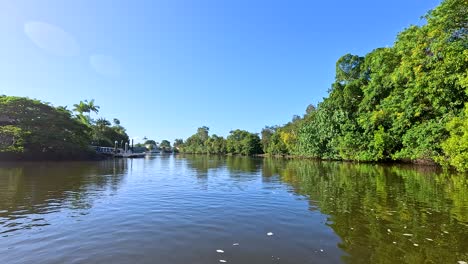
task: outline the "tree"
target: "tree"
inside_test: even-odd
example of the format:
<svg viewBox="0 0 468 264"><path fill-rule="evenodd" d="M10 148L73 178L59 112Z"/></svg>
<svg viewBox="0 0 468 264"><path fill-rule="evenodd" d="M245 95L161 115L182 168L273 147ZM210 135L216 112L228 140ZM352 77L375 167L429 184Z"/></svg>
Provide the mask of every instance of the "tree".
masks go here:
<svg viewBox="0 0 468 264"><path fill-rule="evenodd" d="M184 143L183 139L175 139L174 143L173 144L174 148L178 148L184 144Z"/></svg>
<svg viewBox="0 0 468 264"><path fill-rule="evenodd" d="M89 108L87 104L86 105L86 100L85 102L81 101L77 104L72 105L74 106L73 111L74 111L81 115L84 113L85 113L89 112Z"/></svg>
<svg viewBox="0 0 468 264"><path fill-rule="evenodd" d="M107 127L111 125L111 123L107 120L103 118L100 118L96 120L95 124L98 128L102 130Z"/></svg>
<svg viewBox="0 0 468 264"><path fill-rule="evenodd" d="M209 128L206 126L204 126L197 129L197 135L202 142L206 141L208 139L209 135Z"/></svg>
<svg viewBox="0 0 468 264"><path fill-rule="evenodd" d="M442 157L439 157L438 161L444 165L448 165L452 166L462 173L468 171L468 103L465 108L464 113L457 117L454 117L451 121L447 123L447 129L450 133L450 137L441 144L444 154Z"/></svg>
<svg viewBox="0 0 468 264"><path fill-rule="evenodd" d="M27 134L20 128L15 126L9 125L0 126L0 153L22 153L24 150L24 139Z"/></svg>
<svg viewBox="0 0 468 264"><path fill-rule="evenodd" d="M88 145L90 141L89 132L89 128L72 117L69 111L60 106L56 108L43 102L22 97L4 96L0 96L0 120L4 120L0 125L0 147L7 156L14 157L35 159L62 158L75 158L89 156L89 149Z"/></svg>
<svg viewBox="0 0 468 264"><path fill-rule="evenodd" d="M261 141L258 134L251 133L247 131L238 129L230 132L230 134L226 140L226 148L228 153L242 155L248 155L261 154L262 152Z"/></svg>
<svg viewBox="0 0 468 264"><path fill-rule="evenodd" d="M146 145L149 145L147 144L152 145L156 145L156 142L153 140L147 140L143 143Z"/></svg>
<svg viewBox="0 0 468 264"><path fill-rule="evenodd" d="M312 104L309 104L306 109L306 115L309 115L315 111L316 111L316 107Z"/></svg>
<svg viewBox="0 0 468 264"><path fill-rule="evenodd" d="M271 126L267 126L261 130L261 140L262 148L264 153L269 153L269 148L271 144L271 140L272 136L276 131L277 127Z"/></svg>
<svg viewBox="0 0 468 264"><path fill-rule="evenodd" d="M161 147L163 151L170 151L171 149L171 143L167 140L162 140L160 144L160 148Z"/></svg>
<svg viewBox="0 0 468 264"><path fill-rule="evenodd" d="M96 105L95 106L95 102L93 98L92 100L91 100L87 103L87 107L89 115L89 119L90 117L91 112L95 112L94 113L98 114L100 107ZM85 102L87 102L86 99Z"/></svg>

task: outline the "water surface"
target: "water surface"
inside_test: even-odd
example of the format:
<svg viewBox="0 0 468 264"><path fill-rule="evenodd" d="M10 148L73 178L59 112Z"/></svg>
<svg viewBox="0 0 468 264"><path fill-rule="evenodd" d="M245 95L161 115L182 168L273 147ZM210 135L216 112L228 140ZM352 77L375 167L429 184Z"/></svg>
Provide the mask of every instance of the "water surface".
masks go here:
<svg viewBox="0 0 468 264"><path fill-rule="evenodd" d="M153 156L145 159L63 163L0 163L0 263L143 263L192 264L219 263L222 259L229 263L454 263L468 260L468 176L439 172L430 167L412 167L292 160L205 156Z"/></svg>

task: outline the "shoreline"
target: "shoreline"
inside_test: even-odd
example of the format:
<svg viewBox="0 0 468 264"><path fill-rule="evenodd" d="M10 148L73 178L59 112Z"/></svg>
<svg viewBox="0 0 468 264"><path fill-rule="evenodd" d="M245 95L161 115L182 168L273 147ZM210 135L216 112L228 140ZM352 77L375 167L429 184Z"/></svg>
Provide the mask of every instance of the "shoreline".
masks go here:
<svg viewBox="0 0 468 264"><path fill-rule="evenodd" d="M430 167L442 170L444 170L443 166L431 160L398 160L376 161L361 161L351 160L329 159L324 159L311 157L292 155L284 155L258 154L250 155L228 154L187 153L175 152L173 153L159 153L160 156L161 154L186 155L221 156L228 157L240 157L261 158L263 159L268 158L290 160L305 160L325 162L337 162L357 164L393 165L411 165L425 167ZM87 157L82 156L78 157L30 157L32 156L24 157L15 157L11 156L6 158L0 154L0 163L5 162L19 163L24 162L96 162L117 159L112 157L96 153L87 156ZM449 167L448 171L453 171Z"/></svg>
<svg viewBox="0 0 468 264"><path fill-rule="evenodd" d="M243 155L235 154L212 154L202 153L204 154L196 153L174 153L180 155L200 155L215 156L238 157L242 157L265 158L272 158L290 160L311 160L318 161L341 162L345 163L366 164L394 165L412 165L432 167L443 169L441 165L432 160L427 159L409 160L397 160L375 161L361 161L353 160L331 159L324 159L304 156L290 155L282 155L274 154L276 155L266 154Z"/></svg>

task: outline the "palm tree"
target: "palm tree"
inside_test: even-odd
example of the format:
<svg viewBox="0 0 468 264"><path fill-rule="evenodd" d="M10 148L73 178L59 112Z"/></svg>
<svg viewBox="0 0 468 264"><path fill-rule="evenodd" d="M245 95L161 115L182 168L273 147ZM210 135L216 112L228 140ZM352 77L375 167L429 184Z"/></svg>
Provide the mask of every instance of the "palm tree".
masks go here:
<svg viewBox="0 0 468 264"><path fill-rule="evenodd" d="M73 107L74 107L73 110L74 112L78 112L81 116L84 113L89 112L89 109L86 99L85 102L81 101L80 100L79 104L74 104Z"/></svg>
<svg viewBox="0 0 468 264"><path fill-rule="evenodd" d="M88 102L90 103L87 103L87 108L89 115L89 119L90 117L91 112L96 112L94 113L98 114L100 107L94 104L94 99L93 99ZM87 102L87 100L84 101Z"/></svg>
<svg viewBox="0 0 468 264"><path fill-rule="evenodd" d="M84 124L89 125L90 125L90 121L88 117L87 117L82 113L86 113L89 112L89 108L88 105L85 100L84 102L82 101L79 102L79 104L74 104L73 107L73 111L78 113L76 116L78 120Z"/></svg>
<svg viewBox="0 0 468 264"><path fill-rule="evenodd" d="M97 125L95 126L99 128L97 129L104 130L104 128L109 126L112 124L109 121L103 118L98 118L100 119L97 119L95 124Z"/></svg>

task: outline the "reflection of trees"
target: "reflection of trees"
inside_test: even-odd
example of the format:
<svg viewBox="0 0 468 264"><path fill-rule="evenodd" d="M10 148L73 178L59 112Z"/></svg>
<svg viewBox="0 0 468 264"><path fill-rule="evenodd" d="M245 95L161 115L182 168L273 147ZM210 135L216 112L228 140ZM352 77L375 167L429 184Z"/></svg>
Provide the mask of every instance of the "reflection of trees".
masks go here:
<svg viewBox="0 0 468 264"><path fill-rule="evenodd" d="M187 164L190 168L195 170L199 178L204 178L208 176L209 170L213 170L217 169L226 168L229 172L230 177L244 177L248 174L249 175L257 175L261 169L262 163L262 159L254 159L249 157L241 156L229 156L207 155L194 155L184 154L182 155L178 155L177 158L186 160Z"/></svg>
<svg viewBox="0 0 468 264"><path fill-rule="evenodd" d="M121 182L127 165L125 159L120 160L113 160L96 163L51 163L3 164L0 170L0 221L13 221L22 219L20 225L30 225L27 220L29 215L45 214L65 209L71 209L74 213L85 214L87 209L91 208L94 200L106 191L116 192Z"/></svg>
<svg viewBox="0 0 468 264"><path fill-rule="evenodd" d="M187 165L196 172L197 176L202 178L207 177L209 169L216 169L220 168L225 165L225 159L223 156L213 155L195 155L185 154L181 154L176 156L177 159L183 159L187 161Z"/></svg>
<svg viewBox="0 0 468 264"><path fill-rule="evenodd" d="M273 161L265 160L263 170L265 176L277 174L281 175L281 180L291 185L297 193L308 196L313 204L318 204L322 213L329 214L329 224L342 239L342 243L338 245L350 255L343 258L348 263L391 263L395 262L412 263L454 263L458 260L468 258L468 181L466 175L446 174L434 171L419 171L414 169L394 166L390 167L367 164L359 164L297 160L289 161L280 167Z"/></svg>
<svg viewBox="0 0 468 264"><path fill-rule="evenodd" d="M237 172L246 173L256 173L260 171L261 169L262 159L259 159L242 156L228 156L226 159L226 165L228 169L231 173Z"/></svg>

